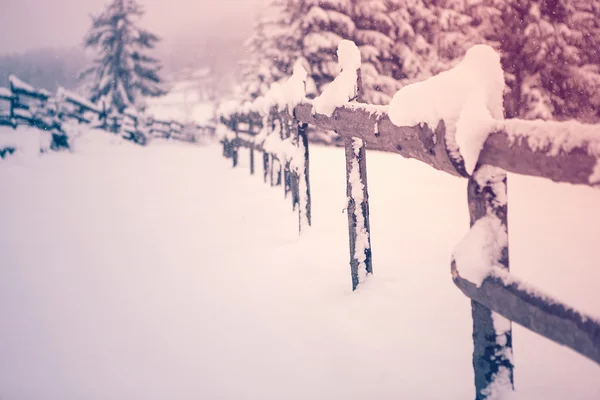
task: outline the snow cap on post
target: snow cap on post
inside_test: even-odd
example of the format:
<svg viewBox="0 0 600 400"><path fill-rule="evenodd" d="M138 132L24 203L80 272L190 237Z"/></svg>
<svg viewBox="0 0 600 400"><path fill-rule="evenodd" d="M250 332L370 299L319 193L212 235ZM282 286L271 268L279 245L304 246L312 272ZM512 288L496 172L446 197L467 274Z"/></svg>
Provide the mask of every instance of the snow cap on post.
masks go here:
<svg viewBox="0 0 600 400"><path fill-rule="evenodd" d="M305 99L306 91L306 83L308 75L306 71L300 62L296 62L294 66L292 75L285 83L283 89L283 94L285 98L285 104L278 107L287 106L289 114L292 114L295 106L301 103Z"/></svg>
<svg viewBox="0 0 600 400"><path fill-rule="evenodd" d="M502 120L504 115L503 102L503 94L505 86L504 77L499 54L488 45L476 45L469 49L460 63L452 69L441 73L425 81L405 86L394 95L389 108L389 115L391 122L398 126L414 126L420 124L427 124L431 130L435 129L439 122L443 120L447 129L446 140L450 156L459 162L464 161L466 170L469 174L473 173L483 146L493 127L494 120Z"/></svg>
<svg viewBox="0 0 600 400"><path fill-rule="evenodd" d="M358 87L358 71L361 65L361 57L359 49L354 42L347 40L342 40L338 46L337 52L339 65L341 70L340 74L327 86L321 95L313 100L313 113L319 113L331 117L335 108L343 105L356 98Z"/></svg>
<svg viewBox="0 0 600 400"><path fill-rule="evenodd" d="M359 50L355 43L349 40L342 40L338 46L337 53L338 59L338 63L342 71L346 71L350 70L357 71L361 66L361 55Z"/></svg>

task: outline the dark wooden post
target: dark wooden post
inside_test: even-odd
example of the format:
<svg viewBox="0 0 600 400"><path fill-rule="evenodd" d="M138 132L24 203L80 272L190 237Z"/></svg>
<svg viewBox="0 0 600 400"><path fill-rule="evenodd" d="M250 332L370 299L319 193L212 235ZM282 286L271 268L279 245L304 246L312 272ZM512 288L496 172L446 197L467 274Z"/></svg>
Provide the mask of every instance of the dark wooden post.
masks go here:
<svg viewBox="0 0 600 400"><path fill-rule="evenodd" d="M275 158L273 154L271 153L269 153L270 159L269 167L270 177L270 185L273 186L274 186L274 164Z"/></svg>
<svg viewBox="0 0 600 400"><path fill-rule="evenodd" d="M113 115L113 128L112 126L113 133L118 134L119 132L119 127L117 117L116 115Z"/></svg>
<svg viewBox="0 0 600 400"><path fill-rule="evenodd" d="M294 122L297 123L298 129L298 145L303 147L303 161L302 170L298 175L297 194L299 206L299 228L301 233L303 227L312 225L311 208L311 198L309 172L309 154L307 130L308 126L307 124L299 124L294 118Z"/></svg>
<svg viewBox="0 0 600 400"><path fill-rule="evenodd" d="M14 87L12 81L10 81L11 98L10 99L10 119L14 129L16 129L17 123L16 125L15 118L15 109L17 108L18 98L14 91Z"/></svg>
<svg viewBox="0 0 600 400"><path fill-rule="evenodd" d="M349 232L350 260L352 283L353 291L365 279L367 275L372 273L370 230L368 196L366 164L366 154L364 142L360 139L354 138L345 138L347 193L348 202L347 211Z"/></svg>
<svg viewBox="0 0 600 400"><path fill-rule="evenodd" d="M503 390L512 390L514 381L512 357L512 331L511 322L477 302L471 300L473 324L473 338L474 344L473 363L475 376L476 400L490 399L492 386L507 385ZM468 197L471 227L482 218L496 218L500 221L501 227L504 231L497 234L507 235L507 182L506 173L500 169L489 166L482 166L475 171L468 184ZM509 270L508 243L502 250L496 264ZM473 251L482 251L480 248Z"/></svg>
<svg viewBox="0 0 600 400"><path fill-rule="evenodd" d="M283 173L284 193L284 198L287 198L288 194L291 188L291 184L290 180L291 180L290 174L291 176L290 162L286 160Z"/></svg>
<svg viewBox="0 0 600 400"><path fill-rule="evenodd" d="M254 148L254 143L251 143L249 147L250 155L250 174L253 175L254 175L255 171Z"/></svg>
<svg viewBox="0 0 600 400"><path fill-rule="evenodd" d="M278 186L282 185L282 173L283 171L281 159L280 161L278 157L278 167L276 181L276 186Z"/></svg>
<svg viewBox="0 0 600 400"><path fill-rule="evenodd" d="M107 102L103 101L102 106L102 112L101 116L102 124L102 129L106 131L109 131L108 122L108 111L106 108L106 103Z"/></svg>
<svg viewBox="0 0 600 400"><path fill-rule="evenodd" d="M249 150L250 174L254 176L255 170L255 165L254 148L255 146L253 138L251 144L250 142ZM249 123L249 132L252 136L253 134L253 124L251 120Z"/></svg>
<svg viewBox="0 0 600 400"><path fill-rule="evenodd" d="M344 142L346 161L347 195L348 201L347 211L349 232L350 258L352 285L353 291L372 271L372 253L371 246L369 212L365 142L361 139L345 137ZM363 93L361 72L358 68L357 73L356 100L361 103Z"/></svg>
<svg viewBox="0 0 600 400"><path fill-rule="evenodd" d="M233 128L235 133L235 137L231 142L231 148L232 164L234 168L237 167L238 163L238 129L237 122L238 121L234 122Z"/></svg>
<svg viewBox="0 0 600 400"><path fill-rule="evenodd" d="M269 154L265 151L263 151L263 171L264 183L267 183L267 179L269 172Z"/></svg>

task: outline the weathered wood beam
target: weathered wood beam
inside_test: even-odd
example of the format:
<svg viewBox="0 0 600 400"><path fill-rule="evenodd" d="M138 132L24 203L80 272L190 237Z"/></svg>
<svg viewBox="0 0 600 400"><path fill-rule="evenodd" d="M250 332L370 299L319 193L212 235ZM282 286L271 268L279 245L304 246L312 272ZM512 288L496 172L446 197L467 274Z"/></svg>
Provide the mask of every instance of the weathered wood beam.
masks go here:
<svg viewBox="0 0 600 400"><path fill-rule="evenodd" d="M344 137L356 137L362 139L370 149L395 153L402 155L403 157L417 159L435 168L457 176L468 176L461 164L456 162L449 156L445 140L445 127L442 121L433 131L428 125L409 127L397 127L389 119L385 113L370 112L358 106L348 106L336 108L331 117L320 114L313 114L311 104L300 104L294 110L299 121L310 124L322 130L331 130Z"/></svg>
<svg viewBox="0 0 600 400"><path fill-rule="evenodd" d="M331 117L319 114L313 115L311 103L299 104L295 109L295 114L300 121L310 124L320 129L334 131L343 137L358 137L365 141L369 149L395 153L421 161L439 170L458 176L466 176L463 166L449 155L445 138L445 127L443 121L433 130L427 124L410 127L398 127L391 122L385 111L371 112L359 105L350 105L336 108ZM598 157L591 154L590 148L595 146L600 147L600 126L581 125L590 131L597 131L596 139L591 139L572 146L568 151L561 151L554 155L548 151L550 144L540 148L533 148L526 139L528 130L527 125L519 126L508 120L504 124L494 129L485 143L479 158L479 163L498 167L512 173L542 177L558 182L590 185L589 178L593 173ZM564 133L578 128L566 122L536 122L538 129L543 129L544 123L553 130L560 130ZM579 132L573 132L573 136L577 136Z"/></svg>
<svg viewBox="0 0 600 400"><path fill-rule="evenodd" d="M506 279L493 275L486 278L480 287L460 277L456 264L452 264L452 272L454 283L466 296L505 317L534 332L554 342L569 348L600 365L600 321L585 315L558 301L528 288L522 283L507 274Z"/></svg>
<svg viewBox="0 0 600 400"><path fill-rule="evenodd" d="M510 136L504 131L494 131L485 143L479 159L481 163L493 165L513 173L547 178L557 182L566 182L576 184L590 185L589 178L593 173L597 158L589 154L586 146L576 146L568 152L561 152L555 156L548 156L547 148L536 151L532 149L526 140L511 140ZM599 124L598 138L600 139L600 126Z"/></svg>

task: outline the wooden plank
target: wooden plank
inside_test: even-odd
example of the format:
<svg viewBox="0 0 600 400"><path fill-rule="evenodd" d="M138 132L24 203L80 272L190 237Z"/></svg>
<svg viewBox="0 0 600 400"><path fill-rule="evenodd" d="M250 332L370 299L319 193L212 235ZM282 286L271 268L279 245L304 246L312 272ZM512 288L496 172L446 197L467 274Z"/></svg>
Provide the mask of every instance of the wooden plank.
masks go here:
<svg viewBox="0 0 600 400"><path fill-rule="evenodd" d="M554 342L569 348L600 365L600 321L577 311L561 302L529 288L521 282L508 274L501 276L492 275L486 278L480 287L460 277L456 264L452 264L452 270L453 280L457 287L468 297L503 316L536 333Z"/></svg>
<svg viewBox="0 0 600 400"><path fill-rule="evenodd" d="M311 104L300 104L295 109L295 114L299 120L323 130L332 130L344 137L357 137L363 139L370 149L400 154L404 157L419 160L439 170L458 176L467 177L466 172L460 162L450 157L445 138L445 126L442 120L435 129L424 124L410 127L399 127L394 125L384 111L376 113L362 108L358 105L350 105L336 108L331 117L319 114L313 115ZM510 127L512 134L507 133L506 129L495 129L489 136L480 155L479 163L498 167L513 173L542 177L561 182L589 185L589 179L599 158L589 154L591 148L600 144L600 125L586 126L588 130L597 132L597 142L584 142L575 145L567 151L562 151L558 154L548 154L548 147L532 148L526 139L515 141L514 137L527 135L524 129L519 135L519 128ZM546 124L554 130L558 129L556 124L563 124L563 132L574 129L568 122L562 123L546 121L537 123ZM578 132L573 132L573 136L577 136ZM505 124L511 124L509 119Z"/></svg>
<svg viewBox="0 0 600 400"><path fill-rule="evenodd" d="M467 175L462 165L451 158L448 152L445 139L445 126L443 121L433 130L425 124L421 126L407 127L396 127L389 119L385 113L381 115L369 112L359 106L355 107L346 106L336 108L331 117L320 114L312 115L312 104L300 104L294 110L299 121L312 125L320 129L334 131L341 136L348 138L356 137L364 140L370 149L395 153L399 154L407 158L413 158L423 162L439 170L458 176L466 177Z"/></svg>

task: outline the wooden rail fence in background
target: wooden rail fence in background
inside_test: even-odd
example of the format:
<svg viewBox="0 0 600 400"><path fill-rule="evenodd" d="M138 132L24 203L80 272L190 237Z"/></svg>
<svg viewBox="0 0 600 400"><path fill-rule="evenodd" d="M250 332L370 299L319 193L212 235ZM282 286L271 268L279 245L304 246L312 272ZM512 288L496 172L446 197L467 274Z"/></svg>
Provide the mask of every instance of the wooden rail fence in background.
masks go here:
<svg viewBox="0 0 600 400"><path fill-rule="evenodd" d="M600 322L532 288L509 273L506 190L507 186L506 172L547 178L559 182L588 185L595 185L600 151L600 126L565 122L522 121L518 120L495 121L481 151L475 171L469 176L462 159L452 152L446 140L448 127L443 119L436 125L395 126L390 120L386 108L360 104L360 71L356 71L359 80L354 101L336 107L330 116L316 113L312 101L305 99L291 107L281 104L274 105L267 114L261 111L264 107L258 100L221 113L220 121L229 129L222 139L224 156L231 157L236 167L238 147L250 148L250 172L254 173L254 151L262 151L265 183L270 176L271 185L282 183L282 169L286 195L291 187L294 208L299 205L300 215L304 212L310 226L310 193L308 159L308 142L303 134L307 125L326 131L334 131L345 139L351 276L353 290L359 286L364 274L372 274L365 148L394 153L421 161L440 171L468 179L468 207L470 214L471 234L489 223L496 227L486 231L492 241L501 245L491 256L493 263L482 282L472 282L461 276L460 258L453 258L451 265L452 278L456 285L472 302L476 400L492 398L498 388L513 390L512 321L517 323L600 364ZM289 138L294 145L304 145L302 168L289 170L290 163L298 165L297 158L284 159L264 145L269 139L265 131L283 141ZM583 139L562 143L551 140L552 132L560 132L562 137L579 137ZM298 175L303 175L306 202L298 201ZM472 252L483 252L478 248L467 248ZM357 236L362 243L357 248Z"/></svg>
<svg viewBox="0 0 600 400"><path fill-rule="evenodd" d="M195 134L199 132L205 134L214 133L214 127L191 124L183 124L176 121L166 121L155 119L149 116L143 116L132 110L127 109L122 114L106 108L104 104L97 105L74 93L61 89L53 96L43 89L37 90L12 74L9 78L10 88L0 88L0 125L10 126L15 128L20 125L27 125L51 132L53 136L52 147L56 149L62 147L68 147L68 137L64 130L63 123L70 120L121 135L125 138L141 145L145 145L149 137L159 137L191 142L195 140ZM0 156L4 156L6 152L13 152L6 149L0 149Z"/></svg>

